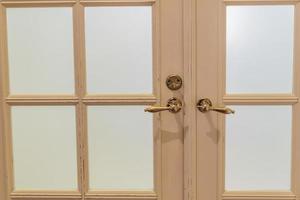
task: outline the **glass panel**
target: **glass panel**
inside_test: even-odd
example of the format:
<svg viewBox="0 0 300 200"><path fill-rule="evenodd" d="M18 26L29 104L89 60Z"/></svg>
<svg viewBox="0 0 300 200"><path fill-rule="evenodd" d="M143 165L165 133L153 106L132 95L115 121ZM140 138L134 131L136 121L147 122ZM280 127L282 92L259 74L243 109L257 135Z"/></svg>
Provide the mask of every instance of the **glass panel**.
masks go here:
<svg viewBox="0 0 300 200"><path fill-rule="evenodd" d="M290 5L284 5L268 6L227 6L227 68L226 89L227 93L292 93L293 69L293 53L294 31L294 6Z"/></svg>
<svg viewBox="0 0 300 200"><path fill-rule="evenodd" d="M230 106L236 111L235 115L226 116L226 190L290 190L291 160L291 143L292 121L292 106Z"/></svg>
<svg viewBox="0 0 300 200"><path fill-rule="evenodd" d="M73 35L72 8L8 8L7 13L8 45L10 80L10 90L13 94L36 93L53 93L58 94L63 93L74 94L74 69L73 46Z"/></svg>
<svg viewBox="0 0 300 200"><path fill-rule="evenodd" d="M13 154L14 158L14 168L15 190L73 190L77 188L77 178L76 137L75 108L70 106L14 106L12 110Z"/></svg>
<svg viewBox="0 0 300 200"><path fill-rule="evenodd" d="M111 7L108 6L104 7L89 7L85 8L86 49L87 75L87 87L88 93L152 93L152 13L151 6L133 6Z"/></svg>
<svg viewBox="0 0 300 200"><path fill-rule="evenodd" d="M88 126L89 158L89 180L91 189L112 190L153 190L153 128L152 115L143 112L144 106L88 106Z"/></svg>

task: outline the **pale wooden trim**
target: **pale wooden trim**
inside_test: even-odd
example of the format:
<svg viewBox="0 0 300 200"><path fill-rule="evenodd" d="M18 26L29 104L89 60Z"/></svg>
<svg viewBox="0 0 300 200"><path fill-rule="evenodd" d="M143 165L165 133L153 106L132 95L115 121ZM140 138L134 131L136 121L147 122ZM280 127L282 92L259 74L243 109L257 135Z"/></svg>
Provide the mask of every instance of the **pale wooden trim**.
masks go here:
<svg viewBox="0 0 300 200"><path fill-rule="evenodd" d="M36 191L14 191L16 192L12 192L10 195L12 199L50 199L77 199L81 198L81 196L80 192L76 191Z"/></svg>
<svg viewBox="0 0 300 200"><path fill-rule="evenodd" d="M196 1L192 0L184 0L183 5L184 47L183 53L184 55L184 84L184 101L185 105L184 126L185 126L184 153L184 200L197 200L197 111L195 108L195 103L197 100L196 94L197 80L196 53Z"/></svg>
<svg viewBox="0 0 300 200"><path fill-rule="evenodd" d="M84 16L81 10L81 6L78 0L73 8L73 25L74 49L75 81L75 92L78 97L79 101L76 107L76 122L77 144L77 159L78 181L78 189L81 194L82 199L84 199L84 185L85 187L84 178L84 130L84 123L83 108L82 99L85 94L85 70L83 65L84 57L84 47L82 44L83 40L82 33L83 29L81 21L83 20Z"/></svg>
<svg viewBox="0 0 300 200"><path fill-rule="evenodd" d="M87 197L84 196L88 193L89 189L89 162L88 143L88 130L87 119L88 115L87 110L87 106L83 104L79 104L81 105L81 114L82 118L81 121L82 127L81 125L82 133L82 151L83 161L82 165L83 175L83 187L82 185L83 191L83 199Z"/></svg>
<svg viewBox="0 0 300 200"><path fill-rule="evenodd" d="M155 0L80 0L81 4L85 6L151 6L157 1Z"/></svg>
<svg viewBox="0 0 300 200"><path fill-rule="evenodd" d="M218 6L220 0L202 0L200 1L194 0L196 5L196 22L195 26L196 30L196 40L192 42L196 44L196 72L197 76L196 95L197 99L204 98L210 98L213 102L217 102L218 90L218 80L217 73L219 56L218 47L219 36L218 34L219 26L218 28L219 20ZM205 114L197 111L197 147L196 151L197 159L197 172L196 176L197 182L197 193L196 200L210 200L219 199L218 194L218 168L219 164L217 159L218 149L218 143L220 140L220 134L217 128L217 114L212 112ZM194 107L197 102L197 100L194 104Z"/></svg>
<svg viewBox="0 0 300 200"><path fill-rule="evenodd" d="M152 52L153 60L152 58L153 68L152 72L153 84L153 94L141 96L142 98L141 100L145 102L141 104L151 104L160 103L162 81L161 83L161 74L160 55L161 51L160 50L160 16L161 18L160 9L160 2L155 0L148 3L152 4L152 48L153 48ZM162 150L161 129L161 120L160 115L155 114L153 117L153 161L154 169L153 167L154 191L150 194L156 196L156 199L160 200L162 195L162 160L161 162L162 156Z"/></svg>
<svg viewBox="0 0 300 200"><path fill-rule="evenodd" d="M6 39L6 28L5 30L6 25L5 20L3 20L5 16L5 10L0 4L0 27L4 27L0 29L0 83L0 120L0 151L0 199L7 200L9 200L8 192L11 188L10 184L10 180L8 180L7 174L9 174L7 162L6 162L8 154L6 140L7 142L7 137L5 133L7 125L6 112L7 107L5 103L5 98L8 94L8 78L7 73L8 75L7 68Z"/></svg>
<svg viewBox="0 0 300 200"><path fill-rule="evenodd" d="M75 71L75 90L76 95L14 95L8 96L8 75L4 72L1 86L5 87L2 94L5 94L6 99L2 102L7 112L3 112L6 116L4 117L7 122L5 134L6 144L11 144L10 140L11 134L9 121L10 117L9 109L11 105L76 105L76 114L78 169L78 176L79 192L70 195L67 191L51 191L47 192L35 191L25 192L19 191L15 191L11 193L12 199L84 199L84 195L88 190L88 174L87 118L87 105L100 104L134 104L139 105L161 103L161 92L160 87L165 87L162 83L160 77L161 70L160 49L160 36L161 32L160 17L161 13L159 1L105 1L90 1L94 5L151 5L153 9L153 69L154 95L103 95L99 96L95 95L86 95L85 74L84 15L84 7L79 0L75 1L7 1L4 2L3 6L8 7L32 7L73 6L74 16L74 37ZM161 199L162 194L171 199L181 199L181 196L176 194L181 193L181 179L183 178L182 169L182 160L177 158L183 157L182 146L183 137L182 132L183 128L181 123L176 129L175 137L179 138L174 140L174 136L171 132L165 134L165 130L169 130L173 131L172 121L176 123L182 119L183 112L181 112L180 117L172 118L176 115L154 115L154 182L154 192L146 193L148 192L115 192L107 193L99 191L91 191L86 194L86 198L105 199ZM176 30L179 36L182 34L181 13L179 17L175 14L181 7L181 0L177 0L175 9L164 16L168 28L164 30L167 37L172 30ZM181 46L174 46L167 42L163 43L165 55L170 50L175 50L171 55L178 57L174 60L170 55L163 63L173 62L177 64L173 70L173 65L164 68L164 76L169 75L172 70L182 73L182 65L175 60L180 60ZM13 174L8 173L9 180L7 182L9 194L13 189L12 186ZM7 161L12 157L11 150L12 146L6 145ZM174 1L169 0L165 5L163 14L169 10ZM164 88L164 92L168 91L164 100L173 96L173 93ZM8 170L12 173L13 170L12 163L6 161ZM7 47L1 47L2 55L7 56ZM175 92L175 96L183 97L182 90ZM174 22L172 18L173 16L177 17L174 29L170 22ZM162 133L161 124L161 119L165 122L164 133ZM173 171L162 177L162 167L166 173L172 169ZM163 149L163 141L170 140ZM174 182L172 174L179 175ZM164 158L169 158L162 161L162 151L164 151ZM177 36L173 37L170 41L177 40ZM7 62L1 69L6 70ZM173 149L181 154L173 153ZM176 189L172 188L175 183ZM4 38L6 45L6 34ZM89 0L85 2L89 5Z"/></svg>
<svg viewBox="0 0 300 200"><path fill-rule="evenodd" d="M12 105L52 105L50 104L59 105L74 105L78 103L79 102L79 98L75 96L40 96L22 95L11 95L7 97L5 101L9 104Z"/></svg>
<svg viewBox="0 0 300 200"><path fill-rule="evenodd" d="M84 15L84 7L80 4L80 0L77 0L75 7L76 13L74 17L76 24L74 31L75 31L77 51L76 52L77 57L76 78L77 76L76 89L77 95L79 96L80 102L78 106L78 114L77 121L80 125L78 127L79 134L81 139L80 144L80 161L81 183L80 190L82 193L82 199L84 199L84 196L88 189L89 176L88 175L88 154L87 149L88 151L87 140L87 114L86 107L83 102L83 99L86 94L86 73L85 50L85 38Z"/></svg>
<svg viewBox="0 0 300 200"><path fill-rule="evenodd" d="M226 192L222 195L222 199L225 200L296 200L296 195L291 192L270 191L253 191L251 192Z"/></svg>
<svg viewBox="0 0 300 200"><path fill-rule="evenodd" d="M90 191L84 196L88 199L133 199L137 200L138 199L148 200L153 200L158 199L158 195L153 192L141 191L135 191L137 192L131 191L108 191Z"/></svg>
<svg viewBox="0 0 300 200"><path fill-rule="evenodd" d="M295 4L300 2L300 0L223 0L225 4L230 5L284 5Z"/></svg>
<svg viewBox="0 0 300 200"><path fill-rule="evenodd" d="M217 70L218 83L218 92L217 97L219 105L222 105L223 101L222 97L225 95L226 91L226 19L226 7L223 1L218 1L217 5L218 9L218 38L219 41L218 46L218 54L219 54ZM218 190L217 198L220 200L222 199L222 195L225 191L225 136L226 138L225 131L225 115L217 114L218 144L217 154L218 166L218 173L217 177L218 181L217 186L217 192Z"/></svg>
<svg viewBox="0 0 300 200"><path fill-rule="evenodd" d="M135 104L144 105L153 104L157 102L158 100L155 96L151 95L145 95L137 96L131 95L133 96L125 95L127 96L121 95L110 95L96 96L88 95L82 99L83 102L88 105L105 104Z"/></svg>
<svg viewBox="0 0 300 200"><path fill-rule="evenodd" d="M183 68L184 70L183 61L183 13L182 6L184 0L159 0L160 24L160 66L161 84L160 101L163 105L170 97L177 97L183 100L184 93L184 89L182 88L176 91L170 91L164 83L167 77L171 74L176 74L183 77ZM167 112L162 112L158 114L161 118L160 127L161 152L162 175L161 180L162 189L160 198L163 200L182 200L184 196L183 181L184 183L184 127L183 120L184 110L174 115Z"/></svg>
<svg viewBox="0 0 300 200"><path fill-rule="evenodd" d="M27 1L11 0L5 0L7 1L2 1L1 4L6 7L10 8L15 7L69 7L73 6L76 2L75 0L68 0L70 1L65 0L59 1L60 0L52 1L48 0L44 1L39 1L31 0Z"/></svg>
<svg viewBox="0 0 300 200"><path fill-rule="evenodd" d="M4 144L5 150L5 158L6 170L5 168L6 176L4 177L6 180L6 185L7 193L6 191L7 196L7 200L11 200L10 199L9 195L12 190L13 192L14 182L13 168L12 149L12 145L11 124L10 120L11 118L10 111L10 107L4 102L6 101L2 101L3 117L3 125L4 125L3 129L4 129L3 133L5 141L4 140L5 146ZM0 37L1 43L1 47L0 51L1 59L1 80L2 78L1 87L2 97L5 98L9 95L9 89L8 58L7 35L6 13L6 9L4 6L0 5L1 12L0 10L1 35Z"/></svg>
<svg viewBox="0 0 300 200"><path fill-rule="evenodd" d="M25 195L27 196L21 196L19 197L15 196L9 197L13 200L46 200L44 199L51 200L76 200L74 199L80 200L80 199L82 200L81 196L62 196L58 195L48 196L29 196Z"/></svg>
<svg viewBox="0 0 300 200"><path fill-rule="evenodd" d="M223 98L223 103L228 104L271 104L269 105L278 104L286 104L291 105L289 104L294 104L298 103L298 97L294 95L275 95L277 94L271 95L261 95L257 94L249 95L251 94L247 95L225 95Z"/></svg>
<svg viewBox="0 0 300 200"><path fill-rule="evenodd" d="M299 136L300 128L299 120L300 118L300 104L299 102L293 106L293 122L292 120L293 125L292 130L293 130L292 137L292 160L291 183L291 188L292 192L296 195L297 199L300 199L300 134ZM300 55L299 57L300 49L300 36L299 38L300 30L300 4L296 4L295 9L295 23L294 56L294 91L295 95L299 97L300 95Z"/></svg>

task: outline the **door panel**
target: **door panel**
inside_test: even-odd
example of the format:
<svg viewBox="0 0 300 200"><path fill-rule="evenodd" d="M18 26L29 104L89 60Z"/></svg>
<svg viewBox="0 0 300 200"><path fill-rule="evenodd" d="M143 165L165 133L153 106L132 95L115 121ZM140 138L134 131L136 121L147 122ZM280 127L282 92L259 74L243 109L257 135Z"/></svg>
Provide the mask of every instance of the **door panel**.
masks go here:
<svg viewBox="0 0 300 200"><path fill-rule="evenodd" d="M225 0L195 0L197 7L193 14L195 21L195 64L192 68L196 71L194 86L197 99L209 98L212 102L211 110L204 113L199 111L194 119L197 121L197 152L193 154L197 160L197 199L220 199L225 200L234 199L238 200L245 199L299 199L299 139L298 135L299 105L298 100L300 92L299 87L299 23L299 2L295 1ZM236 113L226 115L217 111L230 107Z"/></svg>
<svg viewBox="0 0 300 200"><path fill-rule="evenodd" d="M235 115L226 116L225 131L226 136L225 143L225 190L229 191L244 190L290 190L291 176L291 144L292 122L292 107L288 105L236 105L230 107L236 111Z"/></svg>
<svg viewBox="0 0 300 200"><path fill-rule="evenodd" d="M121 191L132 190L153 191L153 164L153 117L147 113L140 112L145 106L88 106L88 116L89 162L89 190L116 190Z"/></svg>
<svg viewBox="0 0 300 200"><path fill-rule="evenodd" d="M76 138L76 126L75 107L71 106L13 106L11 109L12 137L13 151L14 175L14 186L15 190L75 190L78 188L77 177Z"/></svg>
<svg viewBox="0 0 300 200"><path fill-rule="evenodd" d="M289 5L231 5L226 7L226 94L257 93L292 93L293 85L293 67L294 33L294 5Z"/></svg>
<svg viewBox="0 0 300 200"><path fill-rule="evenodd" d="M74 94L74 62L73 33L72 8L68 7L60 8L9 8L6 10L7 18L7 33L8 53L10 94Z"/></svg>
<svg viewBox="0 0 300 200"><path fill-rule="evenodd" d="M156 104L164 107L171 97L183 98L183 90L170 91L165 84L166 78L172 74L183 75L183 47L182 0L144 1L85 0L69 1L25 1L11 0L6 2L0 1L0 15L1 27L0 31L1 117L1 140L0 169L4 168L6 173L0 174L0 192L5 200L24 199L96 199L181 200L183 196L183 112L175 113L168 112L153 114L144 112L144 108Z"/></svg>
<svg viewBox="0 0 300 200"><path fill-rule="evenodd" d="M86 61L87 71L87 92L90 94L105 93L103 94L111 93L122 94L120 93L131 94L152 94L153 88L152 79L153 75L152 37L152 6L106 6L104 7L85 7L85 14ZM96 23L94 19L99 19ZM138 75L133 78L132 75Z"/></svg>

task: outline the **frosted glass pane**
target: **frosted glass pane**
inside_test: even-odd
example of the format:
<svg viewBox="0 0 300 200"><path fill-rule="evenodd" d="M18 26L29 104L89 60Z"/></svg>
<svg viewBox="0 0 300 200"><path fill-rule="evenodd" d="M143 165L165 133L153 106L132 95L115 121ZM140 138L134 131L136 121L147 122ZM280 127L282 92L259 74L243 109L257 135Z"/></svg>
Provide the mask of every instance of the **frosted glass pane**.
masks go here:
<svg viewBox="0 0 300 200"><path fill-rule="evenodd" d="M17 106L12 108L13 155L14 159L14 166L15 188L17 190L75 190L77 187L77 170L76 147L76 135L75 112L75 108L70 106Z"/></svg>
<svg viewBox="0 0 300 200"><path fill-rule="evenodd" d="M152 93L152 13L151 6L130 6L112 7L107 6L103 7L89 7L85 8L85 22L87 77L87 87L88 93Z"/></svg>
<svg viewBox="0 0 300 200"><path fill-rule="evenodd" d="M293 71L293 53L294 31L294 6L290 5L271 6L227 6L227 66L226 89L227 93L292 93Z"/></svg>
<svg viewBox="0 0 300 200"><path fill-rule="evenodd" d="M292 106L231 106L237 113L226 117L226 184L226 190L290 190L291 160L291 143L292 121Z"/></svg>
<svg viewBox="0 0 300 200"><path fill-rule="evenodd" d="M38 94L43 93L53 93L57 94L66 93L70 94L74 92L74 73L73 40L73 35L72 8L8 8L7 12L9 68L10 76L10 92L14 94L34 93Z"/></svg>
<svg viewBox="0 0 300 200"><path fill-rule="evenodd" d="M91 189L112 190L153 190L153 140L152 115L143 112L144 106L88 106L88 131L89 153L89 180Z"/></svg>

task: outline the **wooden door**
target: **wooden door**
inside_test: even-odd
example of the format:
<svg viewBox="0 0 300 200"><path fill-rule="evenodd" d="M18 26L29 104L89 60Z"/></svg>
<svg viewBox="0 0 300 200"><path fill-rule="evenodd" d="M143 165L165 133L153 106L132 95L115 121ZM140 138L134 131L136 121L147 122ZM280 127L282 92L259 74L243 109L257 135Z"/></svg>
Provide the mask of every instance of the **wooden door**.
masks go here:
<svg viewBox="0 0 300 200"><path fill-rule="evenodd" d="M220 200L262 200L287 199L294 200L299 199L300 148L299 137L299 98L300 92L299 83L300 77L299 70L300 66L299 59L299 34L300 6L299 1L281 0L197 0L189 1L190 21L189 45L191 62L190 85L195 93L189 98L190 104L194 104L196 110L190 109L190 126L191 130L190 155L189 175L193 188L190 193L193 199ZM203 112L196 108L198 101L206 98L210 99L213 105L199 105ZM235 114L230 114L233 109Z"/></svg>
<svg viewBox="0 0 300 200"><path fill-rule="evenodd" d="M173 113L166 111L154 114L144 112L144 109L152 105L165 106L170 98L174 97L183 102L183 88L171 91L166 84L167 77L174 74L183 77L183 14L181 0L151 0L123 1L81 0L53 1L49 0L33 1L8 0L0 2L0 41L1 75L0 170L0 200L24 199L92 199L183 200L183 110Z"/></svg>

